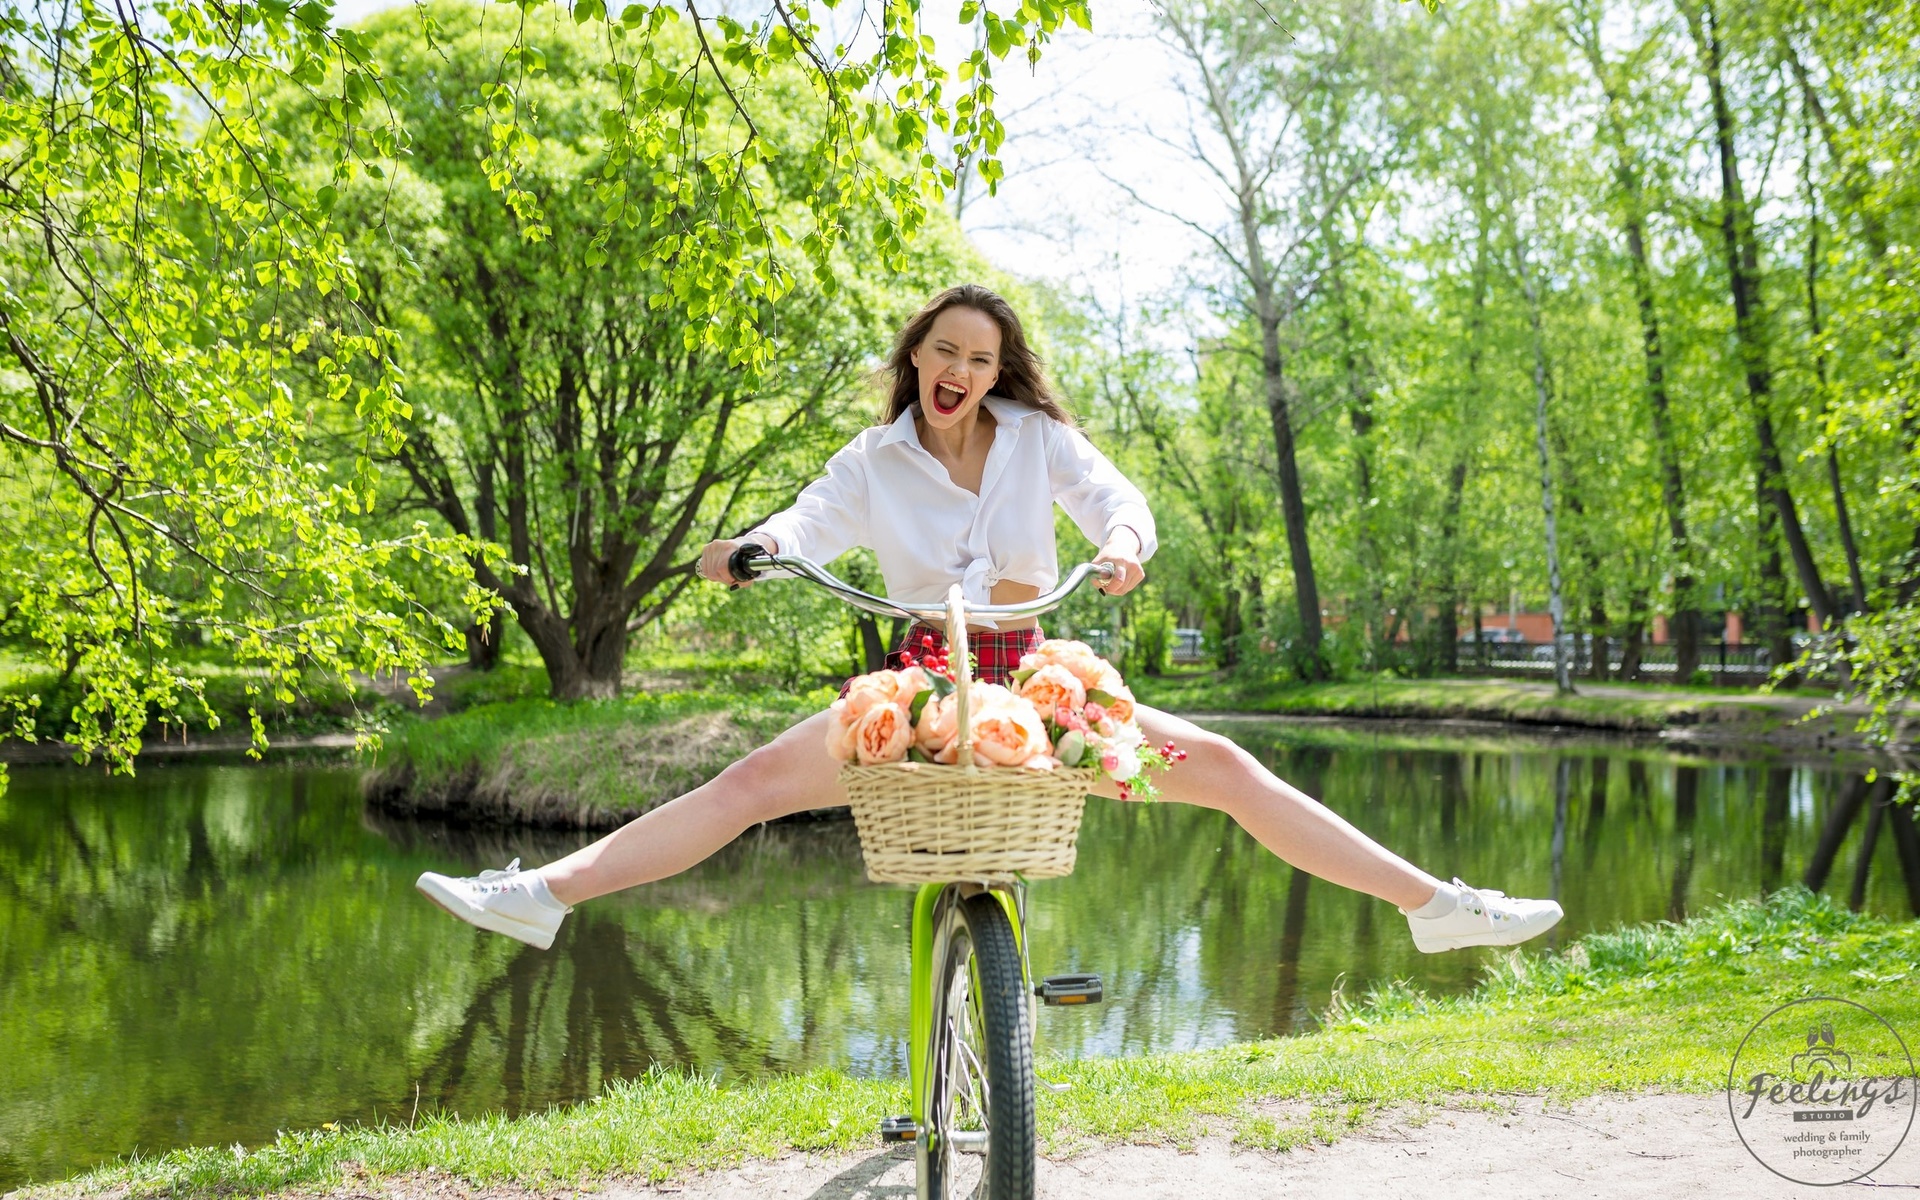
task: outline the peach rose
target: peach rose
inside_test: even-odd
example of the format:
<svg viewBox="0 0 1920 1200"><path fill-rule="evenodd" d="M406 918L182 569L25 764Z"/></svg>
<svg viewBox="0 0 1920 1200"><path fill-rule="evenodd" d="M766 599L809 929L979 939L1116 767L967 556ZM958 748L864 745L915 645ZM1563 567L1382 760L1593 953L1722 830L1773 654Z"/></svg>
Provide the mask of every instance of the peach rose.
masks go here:
<svg viewBox="0 0 1920 1200"><path fill-rule="evenodd" d="M1009 705L994 705L972 724L972 747L976 764L984 766L1020 766L1037 756L1049 755L1051 748L1039 717L1030 705Z"/></svg>
<svg viewBox="0 0 1920 1200"><path fill-rule="evenodd" d="M1045 639L1036 652L1042 663L1049 663L1063 667L1073 674L1085 688L1095 687L1107 671L1111 670L1110 666L1083 642L1064 639Z"/></svg>
<svg viewBox="0 0 1920 1200"><path fill-rule="evenodd" d="M1124 722L1133 720L1134 711L1134 696L1124 683L1120 673L1108 665L1100 678L1089 690L1103 691L1116 699L1106 706L1106 711L1117 720Z"/></svg>
<svg viewBox="0 0 1920 1200"><path fill-rule="evenodd" d="M834 718L828 722L825 738L825 747L830 757L839 762L850 762L856 757L853 737L855 722L849 715L847 701L843 698L834 700L829 710Z"/></svg>
<svg viewBox="0 0 1920 1200"><path fill-rule="evenodd" d="M953 694L947 696L930 699L923 708L915 730L915 742L930 755L936 755L941 748L954 741L957 735Z"/></svg>
<svg viewBox="0 0 1920 1200"><path fill-rule="evenodd" d="M858 720L875 706L895 704L899 689L899 679L893 671L882 671L859 676L849 682L845 698L851 718Z"/></svg>
<svg viewBox="0 0 1920 1200"><path fill-rule="evenodd" d="M896 704L883 704L869 709L853 726L853 743L857 759L863 766L903 761L913 740L913 730L906 713Z"/></svg>
<svg viewBox="0 0 1920 1200"><path fill-rule="evenodd" d="M1085 688L1072 672L1058 664L1048 664L1040 667L1017 686L1017 694L1030 701L1042 720L1057 720L1057 714L1063 709L1070 712L1085 705Z"/></svg>
<svg viewBox="0 0 1920 1200"><path fill-rule="evenodd" d="M930 675L921 667L916 665L895 671L897 691L894 701L904 708L910 708L913 700L920 692L930 690L932 686Z"/></svg>

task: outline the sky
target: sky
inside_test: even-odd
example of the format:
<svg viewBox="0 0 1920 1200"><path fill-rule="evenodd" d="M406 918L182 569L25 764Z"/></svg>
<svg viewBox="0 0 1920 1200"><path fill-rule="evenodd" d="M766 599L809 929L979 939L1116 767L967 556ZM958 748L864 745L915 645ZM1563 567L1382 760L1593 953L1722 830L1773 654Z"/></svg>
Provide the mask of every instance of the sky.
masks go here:
<svg viewBox="0 0 1920 1200"><path fill-rule="evenodd" d="M1018 277L1053 281L1095 298L1109 311L1131 311L1143 300L1176 289L1198 266L1204 271L1209 251L1202 239L1181 221L1151 211L1159 207L1205 223L1219 220L1224 206L1189 161L1166 143L1172 130L1183 127L1186 101L1175 83L1168 50L1151 36L1150 0L1098 0L1091 34L1071 26L1048 45L1038 66L1030 69L1018 52L996 67L997 109L1009 132L1002 153L1007 175L994 196L981 192L966 205L961 224L993 264ZM930 0L923 7L923 28L934 36L949 64L971 43L955 23L958 0ZM391 4L394 0L337 0L336 18L348 23Z"/></svg>

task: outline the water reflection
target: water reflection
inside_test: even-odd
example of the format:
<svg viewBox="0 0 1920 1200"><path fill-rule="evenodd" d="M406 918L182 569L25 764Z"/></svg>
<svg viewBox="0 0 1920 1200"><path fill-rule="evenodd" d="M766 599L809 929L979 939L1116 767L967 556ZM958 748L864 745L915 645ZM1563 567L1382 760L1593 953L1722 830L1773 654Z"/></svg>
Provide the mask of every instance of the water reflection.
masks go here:
<svg viewBox="0 0 1920 1200"><path fill-rule="evenodd" d="M592 1095L608 1080L669 1063L733 1078L826 1065L864 1075L904 1075L906 889L864 883L849 822L758 829L687 876L579 908L548 953L454 923L411 891L417 871L543 861L577 845L575 834L455 830L364 814L352 772L335 768L152 766L131 782L67 768L17 768L0 808L0 1102L0 1187L52 1176L131 1150L271 1140L276 1130L445 1109L523 1111ZM1891 786L1831 764L1686 760L1618 747L1366 738L1273 723L1234 721L1231 732L1281 773L1428 870L1512 893L1557 896L1570 914L1551 942L1624 921L1681 916L1722 896L1754 896L1794 878L1890 916L1920 913L1920 837L1910 808L1890 806ZM1107 1055L1195 1047L1310 1028L1338 979L1350 993L1395 976L1441 991L1470 987L1489 951L1419 955L1391 906L1323 882L1272 858L1215 811L1097 802L1089 807L1076 874L1034 887L1031 921L1035 970L1103 973L1109 1003L1042 1014L1043 1053Z"/></svg>

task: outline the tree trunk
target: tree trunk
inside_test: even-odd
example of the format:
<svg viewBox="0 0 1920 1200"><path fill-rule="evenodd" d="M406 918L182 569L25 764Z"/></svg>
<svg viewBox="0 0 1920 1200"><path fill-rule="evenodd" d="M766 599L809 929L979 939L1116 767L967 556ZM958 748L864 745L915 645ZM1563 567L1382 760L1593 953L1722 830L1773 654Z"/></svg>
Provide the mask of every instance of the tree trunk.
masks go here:
<svg viewBox="0 0 1920 1200"><path fill-rule="evenodd" d="M1349 420L1354 444L1355 482L1359 515L1358 536L1362 567L1367 577L1367 609L1364 619L1365 635L1371 643L1378 641L1386 605L1383 592L1384 557L1379 548L1375 519L1372 471L1372 442L1374 391L1370 379L1370 365L1363 363L1356 347L1350 308L1343 277L1335 276L1340 306L1339 327L1344 349L1344 361L1349 393ZM1377 659L1380 647L1375 644L1369 652Z"/></svg>
<svg viewBox="0 0 1920 1200"><path fill-rule="evenodd" d="M877 620L872 614L862 611L855 615L866 672L878 671L884 668L888 648L882 638Z"/></svg>
<svg viewBox="0 0 1920 1200"><path fill-rule="evenodd" d="M1536 395L1536 443L1540 466L1549 582L1549 605L1552 622L1554 671L1557 690L1562 693L1573 692L1567 648L1564 642L1565 614L1549 445L1548 412L1550 393L1539 290L1523 248L1517 246L1517 263L1528 304L1533 362L1532 376Z"/></svg>
<svg viewBox="0 0 1920 1200"><path fill-rule="evenodd" d="M1756 607L1756 632L1761 643L1767 647L1771 664L1776 667L1794 659L1786 618L1785 592L1786 581L1781 560L1778 536L1778 511L1767 502L1764 469L1756 465L1756 545L1759 567L1759 598Z"/></svg>
<svg viewBox="0 0 1920 1200"><path fill-rule="evenodd" d="M470 624L465 631L468 664L471 669L482 671L491 671L498 665L506 630L505 614L503 610L495 610L486 624Z"/></svg>
<svg viewBox="0 0 1920 1200"><path fill-rule="evenodd" d="M1577 41L1606 96L1604 129L1615 157L1615 177L1621 193L1621 222L1629 250L1630 272L1642 337L1645 389L1661 476L1662 500L1668 527L1668 550L1673 573L1673 599L1668 629L1676 647L1676 677L1684 682L1699 666L1701 625L1686 514L1684 478L1672 420L1653 276L1648 257L1645 217L1647 205L1640 167L1627 134L1624 99L1606 62L1597 25L1591 18ZM1634 666L1638 668L1637 640Z"/></svg>
<svg viewBox="0 0 1920 1200"><path fill-rule="evenodd" d="M1822 341L1823 327L1819 301L1818 277L1820 248L1819 219L1809 165L1806 170L1806 193L1809 206L1809 233L1805 272L1810 343L1813 347L1816 379L1821 399L1821 411L1824 419L1830 406L1826 351ZM1844 611L1865 612L1867 595L1862 567L1844 490L1837 444L1830 444L1825 458L1838 531L1845 556L1853 594L1842 607Z"/></svg>
<svg viewBox="0 0 1920 1200"><path fill-rule="evenodd" d="M1444 673L1458 673L1458 620L1459 588L1454 557L1458 527L1468 466L1463 455L1453 463L1448 475L1446 499L1442 510L1442 540L1444 549L1436 637L1439 643L1439 664Z"/></svg>
<svg viewBox="0 0 1920 1200"><path fill-rule="evenodd" d="M1626 639L1620 643L1620 678L1630 683L1640 679L1640 658L1644 652L1647 633L1647 592L1637 588L1626 596Z"/></svg>
<svg viewBox="0 0 1920 1200"><path fill-rule="evenodd" d="M1322 616L1308 533L1308 522L1298 470L1294 436L1278 333L1279 318L1274 311L1270 285L1259 289L1264 295L1259 299L1262 337L1262 363L1268 408L1276 446L1277 476L1303 645L1295 655L1297 673L1305 680L1320 680L1328 674L1322 650Z"/></svg>
<svg viewBox="0 0 1920 1200"><path fill-rule="evenodd" d="M1771 417L1771 378L1768 350L1768 316L1760 279L1757 238L1739 176L1732 115L1722 76L1722 52L1713 0L1699 0L1698 5L1682 4L1702 60L1711 103L1722 188L1721 231L1736 319L1735 330L1754 422L1761 503L1776 510L1779 532L1792 558L1802 588L1822 626L1831 624L1833 603L1819 573L1790 492Z"/></svg>

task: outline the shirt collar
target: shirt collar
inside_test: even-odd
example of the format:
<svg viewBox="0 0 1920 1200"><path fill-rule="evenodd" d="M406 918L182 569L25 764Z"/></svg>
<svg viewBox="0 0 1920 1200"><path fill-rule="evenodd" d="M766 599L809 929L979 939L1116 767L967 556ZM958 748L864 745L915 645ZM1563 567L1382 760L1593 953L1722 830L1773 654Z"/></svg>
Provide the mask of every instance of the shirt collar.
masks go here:
<svg viewBox="0 0 1920 1200"><path fill-rule="evenodd" d="M989 394L982 399L982 405L989 411L999 426L1014 426L1037 410L1009 398L994 394ZM878 444L884 446L897 442L907 442L920 446L915 423L915 406L910 405L893 421Z"/></svg>

